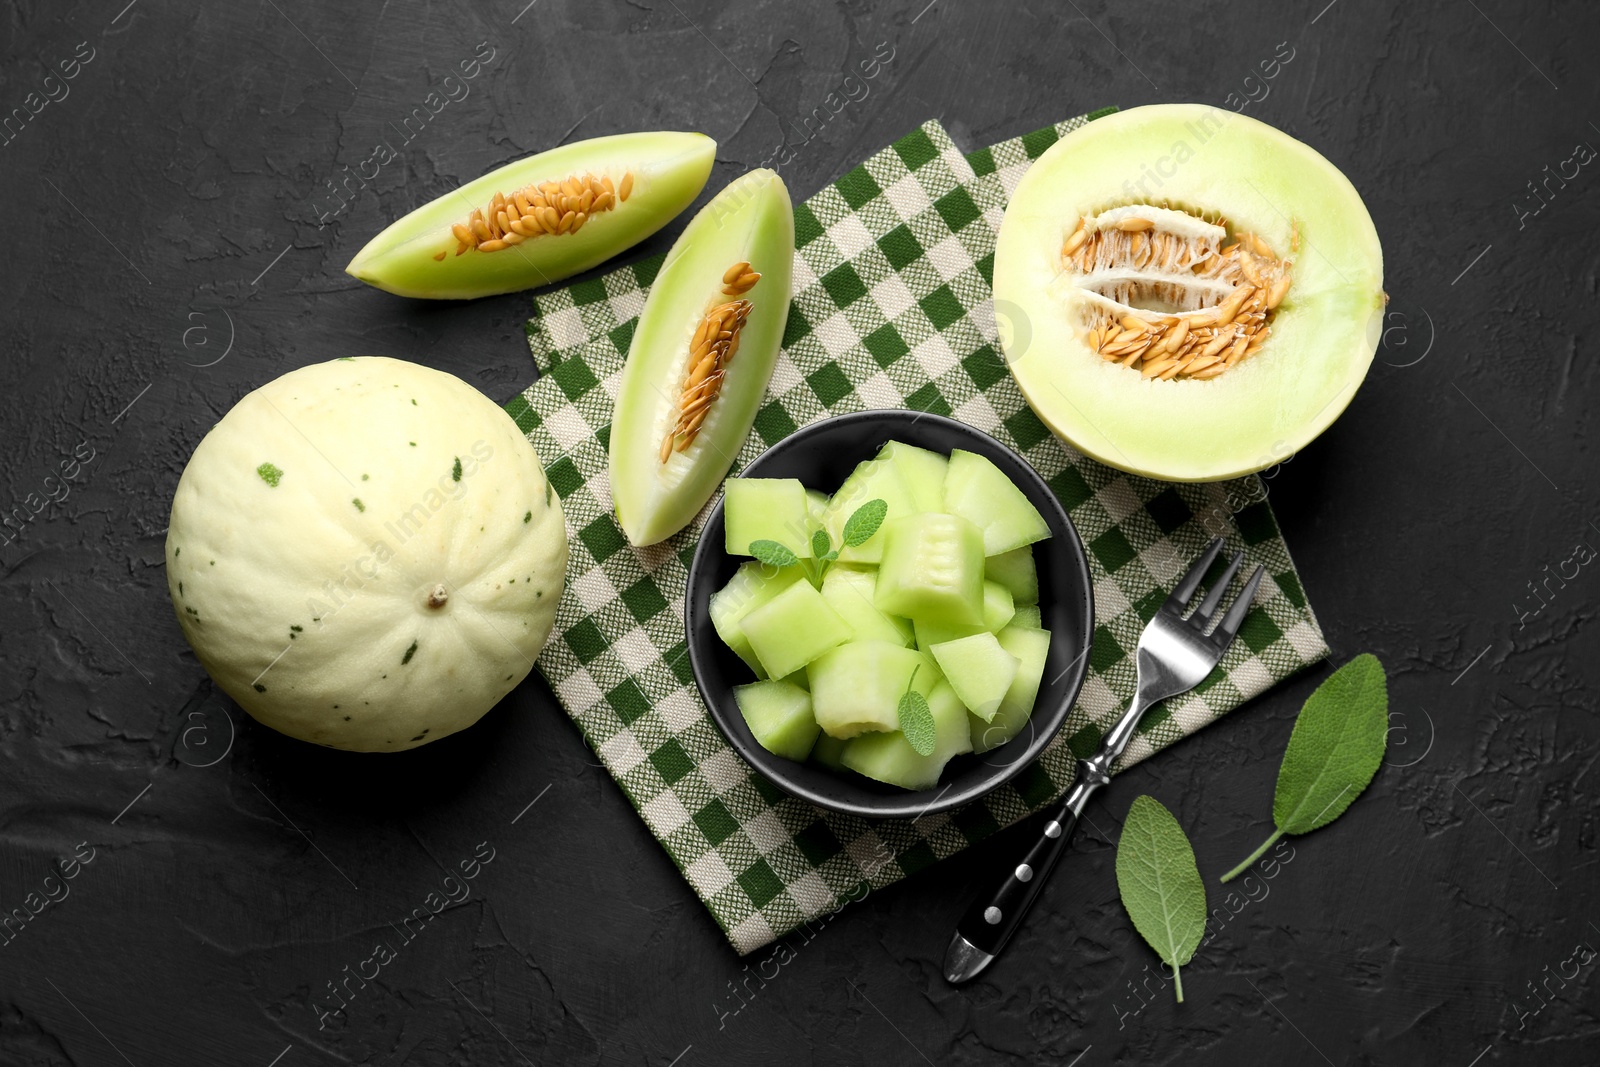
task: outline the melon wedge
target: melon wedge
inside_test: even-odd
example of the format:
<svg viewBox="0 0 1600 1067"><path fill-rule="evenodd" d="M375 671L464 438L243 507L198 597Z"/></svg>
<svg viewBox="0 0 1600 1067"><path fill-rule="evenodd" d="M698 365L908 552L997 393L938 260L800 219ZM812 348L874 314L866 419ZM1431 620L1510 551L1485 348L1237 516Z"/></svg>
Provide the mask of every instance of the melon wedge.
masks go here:
<svg viewBox="0 0 1600 1067"><path fill-rule="evenodd" d="M995 254L994 297L1012 328L1001 337L1011 371L1034 411L1058 436L1099 461L1136 474L1176 481L1204 481L1237 477L1270 466L1307 444L1340 415L1367 372L1380 336L1384 305L1381 249L1371 218L1351 182L1314 149L1255 119L1203 105L1170 104L1136 108L1096 120L1056 142L1025 173L1006 212Z"/></svg>
<svg viewBox="0 0 1600 1067"><path fill-rule="evenodd" d="M788 192L776 172L756 169L735 180L704 207L684 230L655 281L638 322L622 375L609 444L610 482L618 521L630 542L641 547L659 542L687 526L716 490L749 433L774 368L789 307L794 246L793 214ZM696 380L690 358L712 313L732 305L743 305L736 315L735 343L704 378ZM738 266L759 277L745 287L724 281Z"/></svg>
<svg viewBox="0 0 1600 1067"><path fill-rule="evenodd" d="M952 757L972 750L966 709L947 682L940 682L926 695L935 729L935 750L928 756L918 755L898 729L889 732L862 734L845 743L839 758L842 765L875 780L913 790L929 789L936 785L945 765Z"/></svg>
<svg viewBox="0 0 1600 1067"><path fill-rule="evenodd" d="M574 142L507 164L410 212L375 236L345 267L349 274L373 286L402 296L439 299L467 299L547 285L596 266L654 233L690 205L705 184L714 161L716 142L700 133L644 131ZM571 219L551 232L540 222L531 236L515 235L516 244L486 243L471 227L475 209L486 222L497 194L515 209L515 193L542 186L567 186L537 194L551 202L533 210L534 217L571 214ZM579 209L587 192L589 211L561 211L575 197ZM474 241L462 242L454 229L464 226Z"/></svg>

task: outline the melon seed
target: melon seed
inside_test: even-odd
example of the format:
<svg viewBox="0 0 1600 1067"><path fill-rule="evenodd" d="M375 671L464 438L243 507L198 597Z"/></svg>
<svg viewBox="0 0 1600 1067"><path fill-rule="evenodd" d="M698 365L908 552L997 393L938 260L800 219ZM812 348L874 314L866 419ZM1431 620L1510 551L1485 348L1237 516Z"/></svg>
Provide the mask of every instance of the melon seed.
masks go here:
<svg viewBox="0 0 1600 1067"><path fill-rule="evenodd" d="M509 198L497 191L485 210L473 209L466 221L453 224L451 230L458 243L457 257L472 248L483 253L498 251L534 237L575 234L593 215L611 210L622 200L626 200L633 187L633 174L628 172L622 176L620 188L607 176L596 177L592 174L572 175L560 182L549 181L529 185L513 191Z"/></svg>

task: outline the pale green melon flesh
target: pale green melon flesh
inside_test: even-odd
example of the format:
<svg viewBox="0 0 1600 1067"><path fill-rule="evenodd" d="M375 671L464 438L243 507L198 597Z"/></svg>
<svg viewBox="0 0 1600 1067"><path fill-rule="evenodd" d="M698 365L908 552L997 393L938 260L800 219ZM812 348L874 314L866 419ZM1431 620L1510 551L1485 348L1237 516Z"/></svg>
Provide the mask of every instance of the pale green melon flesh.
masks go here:
<svg viewBox="0 0 1600 1067"><path fill-rule="evenodd" d="M771 170L754 170L735 180L704 207L683 231L654 282L638 322L622 375L609 441L611 490L617 519L631 543L641 546L657 543L687 526L718 488L733 458L748 436L774 368L789 307L793 256L793 213L783 181ZM659 457L662 442L677 420L691 342L711 303L735 299L721 293L723 273L733 264L746 261L762 277L741 297L753 305L716 397L697 436L684 452L672 451L664 464Z"/></svg>
<svg viewBox="0 0 1600 1067"><path fill-rule="evenodd" d="M1026 725L1034 710L1049 649L1050 631L1012 625L1001 631L996 639L1002 648L1017 659L1019 668L992 718L986 720L975 713L968 718L974 752L986 752L1014 738Z"/></svg>
<svg viewBox="0 0 1600 1067"><path fill-rule="evenodd" d="M1178 482L1226 479L1266 468L1304 446L1342 413L1368 369L1380 335L1384 303L1381 250L1373 224L1357 192L1339 170L1308 146L1256 120L1207 106L1170 104L1136 108L1097 120L1059 140L1027 170L1007 210L995 253L994 294L1013 328L1002 338L1011 370L1033 409L1052 430L1089 456L1129 472ZM1227 218L1230 232L1256 232L1273 248L1294 258L1293 281L1261 352L1211 380L1153 381L1102 358L1086 344L1080 321L1084 298L1063 272L1061 246L1080 218L1119 205L1162 202Z"/></svg>
<svg viewBox="0 0 1600 1067"><path fill-rule="evenodd" d="M958 448L951 453L944 486L945 512L964 517L983 532L984 555L991 556L1011 551L1050 537L1049 527L1018 486L987 458Z"/></svg>
<svg viewBox="0 0 1600 1067"><path fill-rule="evenodd" d="M1038 604L1038 580L1032 547L1025 546L1012 551L991 556L985 559L985 578L1003 584L1011 593L1014 605L1019 607Z"/></svg>
<svg viewBox="0 0 1600 1067"><path fill-rule="evenodd" d="M819 728L819 734L809 757L812 762L835 771L846 770L842 762L842 755L845 748L849 743L848 739L833 737Z"/></svg>
<svg viewBox="0 0 1600 1067"><path fill-rule="evenodd" d="M742 620L741 627L754 653L769 677L782 678L806 666L828 650L850 639L852 632L850 626L835 612L808 581L796 581L760 606L748 612Z"/></svg>
<svg viewBox="0 0 1600 1067"><path fill-rule="evenodd" d="M757 540L771 540L787 548L799 558L811 558L811 522L806 490L798 479L732 478L725 482L724 517L725 549L729 555L751 556L750 545Z"/></svg>
<svg viewBox="0 0 1600 1067"><path fill-rule="evenodd" d="M716 142L700 133L642 132L581 140L505 165L410 212L375 236L346 266L347 273L374 286L405 297L466 299L546 285L600 264L657 231L692 203L706 182L714 162ZM474 208L486 211L496 192L506 196L528 185L565 179L587 173L620 181L626 172L634 176L629 199L593 216L575 233L534 237L501 251L486 253L472 249L458 256L452 224L465 222Z"/></svg>
<svg viewBox="0 0 1600 1067"><path fill-rule="evenodd" d="M912 622L916 644L925 651L934 645L985 632L997 633L1012 622L1016 610L1008 590L997 582L985 581L983 585L983 619L979 624L949 625L917 619Z"/></svg>
<svg viewBox="0 0 1600 1067"><path fill-rule="evenodd" d="M1009 625L1026 628L1040 628L1042 624L1042 617L1040 609L1037 605L1028 605L1017 608Z"/></svg>
<svg viewBox="0 0 1600 1067"><path fill-rule="evenodd" d="M913 633L910 621L882 612L874 602L876 579L875 572L843 565L837 565L830 568L824 577L821 588L823 597L851 627L857 640L881 640L903 645L912 644Z"/></svg>
<svg viewBox="0 0 1600 1067"><path fill-rule="evenodd" d="M934 512L944 510L944 481L948 467L948 456L897 441L889 441L880 452L878 457L897 465L919 511Z"/></svg>
<svg viewBox="0 0 1600 1067"><path fill-rule="evenodd" d="M848 738L867 731L897 730L899 700L923 660L919 653L899 645L876 641L850 641L822 655L809 668L814 715L821 728L834 737Z"/></svg>
<svg viewBox="0 0 1600 1067"><path fill-rule="evenodd" d="M839 551L839 560L847 562L877 563L881 560L886 528L890 520L917 513L920 509L898 466L880 457L861 462L831 498L823 516L823 525L829 534L833 548ZM874 535L858 546L845 546L843 536L844 528L851 516L861 507L874 499L883 499L887 506L886 518Z"/></svg>
<svg viewBox="0 0 1600 1067"><path fill-rule="evenodd" d="M878 534L886 539L874 602L887 613L948 626L982 623L983 568L982 533L961 517L941 513L924 513L891 520Z"/></svg>
<svg viewBox="0 0 1600 1067"><path fill-rule="evenodd" d="M979 718L988 721L994 717L1018 672L1019 660L1002 646L995 635L985 632L973 636L932 646L930 651L963 704Z"/></svg>
<svg viewBox="0 0 1600 1067"><path fill-rule="evenodd" d="M736 703L757 742L774 755L793 760L804 760L812 749L820 730L813 716L810 693L784 681L760 681L733 688Z"/></svg>
<svg viewBox="0 0 1600 1067"><path fill-rule="evenodd" d="M971 751L967 711L947 682L941 682L926 696L935 727L935 748L929 756L921 756L916 752L898 729L884 733L863 734L846 742L841 755L842 765L875 780L913 790L929 789L936 785L945 765L953 756Z"/></svg>
<svg viewBox="0 0 1600 1067"><path fill-rule="evenodd" d="M709 615L720 638L761 678L768 677L741 626L744 617L805 576L799 565L774 570L759 563L750 562L741 565L726 585L709 598Z"/></svg>

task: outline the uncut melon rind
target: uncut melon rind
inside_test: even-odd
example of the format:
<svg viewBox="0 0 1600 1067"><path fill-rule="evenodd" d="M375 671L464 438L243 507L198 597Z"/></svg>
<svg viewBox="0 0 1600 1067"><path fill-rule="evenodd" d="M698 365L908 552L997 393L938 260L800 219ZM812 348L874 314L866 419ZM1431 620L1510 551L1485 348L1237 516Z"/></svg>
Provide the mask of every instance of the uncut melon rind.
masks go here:
<svg viewBox="0 0 1600 1067"><path fill-rule="evenodd" d="M1002 334L1008 365L1032 408L1051 429L1082 452L1124 471L1174 481L1216 481L1260 470L1300 449L1330 425L1350 401L1370 365L1382 329L1382 251L1371 218L1353 186L1331 163L1304 143L1253 119L1201 104L1139 107L1097 120L1059 140L1028 169L1011 200L998 238L994 274L995 303L1011 327ZM1282 254L1289 252L1296 222L1301 239L1290 288L1263 352L1210 381L1149 381L1100 357L1084 343L1071 284L1062 280L1061 244L1082 215L1149 199L1222 213L1234 231L1254 231Z"/></svg>

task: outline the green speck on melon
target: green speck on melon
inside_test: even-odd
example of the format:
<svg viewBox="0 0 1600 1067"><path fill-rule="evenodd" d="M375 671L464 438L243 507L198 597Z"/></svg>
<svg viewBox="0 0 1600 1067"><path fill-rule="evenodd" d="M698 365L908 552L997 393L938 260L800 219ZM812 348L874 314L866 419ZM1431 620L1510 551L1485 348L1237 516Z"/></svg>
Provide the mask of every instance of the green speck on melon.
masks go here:
<svg viewBox="0 0 1600 1067"><path fill-rule="evenodd" d="M279 486L283 471L269 462L263 462L255 469L263 481L271 487L275 488Z"/></svg>

